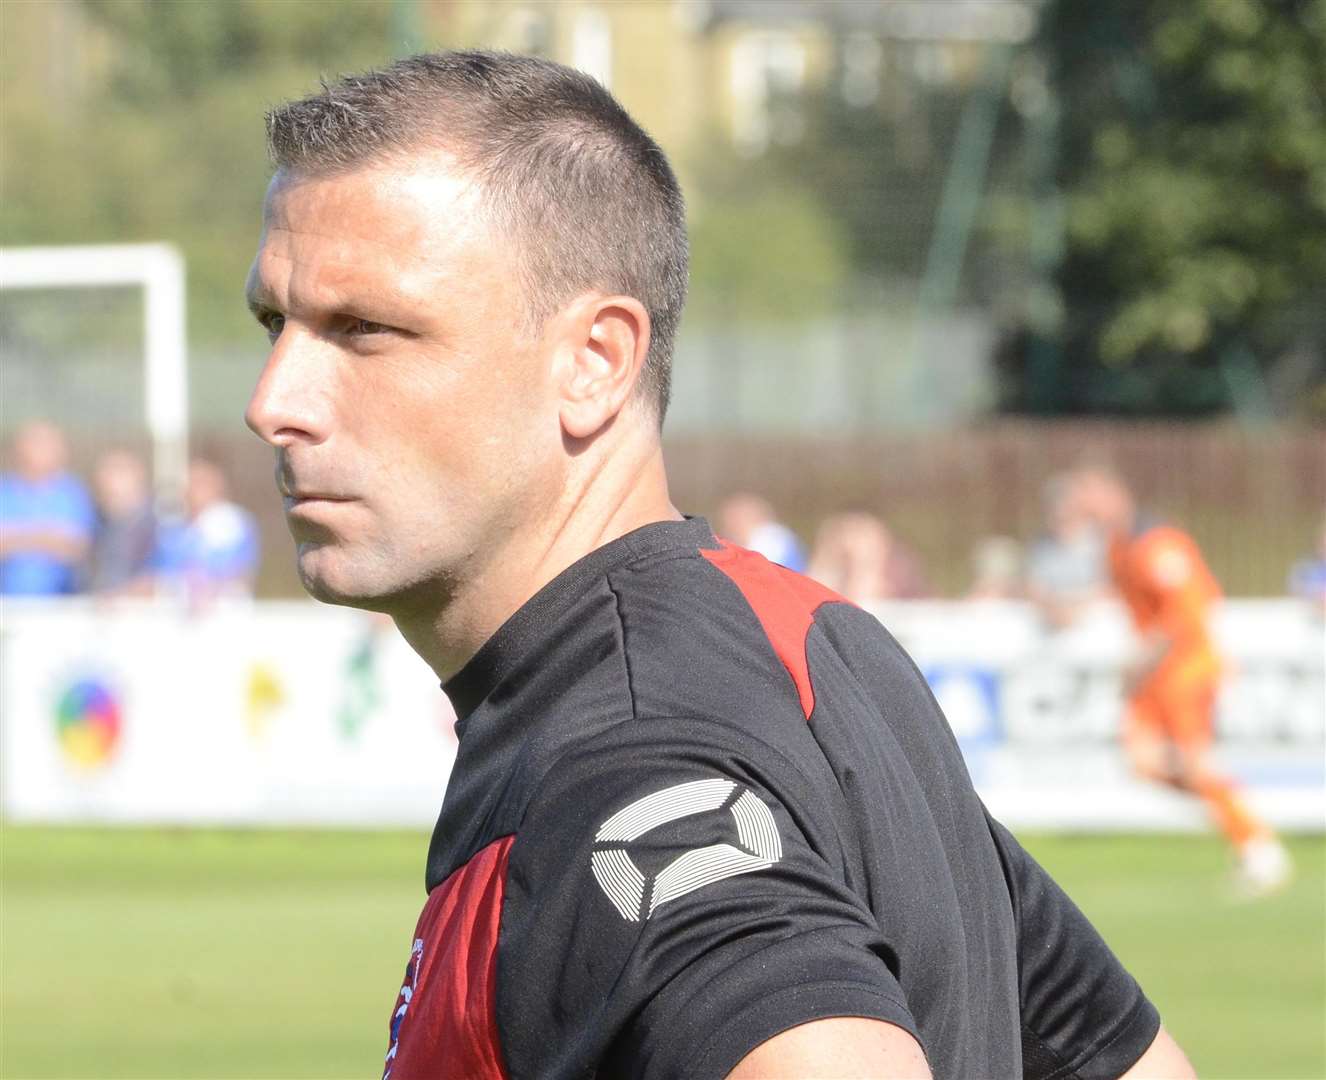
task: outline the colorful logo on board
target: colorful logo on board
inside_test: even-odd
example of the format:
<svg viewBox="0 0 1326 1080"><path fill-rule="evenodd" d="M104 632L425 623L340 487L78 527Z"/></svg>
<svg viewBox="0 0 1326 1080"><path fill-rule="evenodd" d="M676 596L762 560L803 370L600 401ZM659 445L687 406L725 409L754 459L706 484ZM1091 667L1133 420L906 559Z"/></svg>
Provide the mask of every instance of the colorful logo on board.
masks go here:
<svg viewBox="0 0 1326 1080"><path fill-rule="evenodd" d="M80 676L69 683L58 698L55 713L57 738L67 758L80 768L93 769L105 765L113 756L122 735L123 717L121 702L115 690L101 679L91 676Z"/></svg>
<svg viewBox="0 0 1326 1080"><path fill-rule="evenodd" d="M285 703L286 696L283 684L276 670L268 664L255 662L249 670L245 699L245 713L246 725L250 738L257 740L265 736L271 720Z"/></svg>

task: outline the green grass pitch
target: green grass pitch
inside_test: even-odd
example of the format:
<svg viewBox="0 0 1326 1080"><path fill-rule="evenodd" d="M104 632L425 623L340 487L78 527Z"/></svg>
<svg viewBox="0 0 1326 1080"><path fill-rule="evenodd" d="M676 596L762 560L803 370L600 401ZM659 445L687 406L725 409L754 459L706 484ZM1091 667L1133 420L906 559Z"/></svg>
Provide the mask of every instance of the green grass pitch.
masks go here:
<svg viewBox="0 0 1326 1080"><path fill-rule="evenodd" d="M361 1077L378 1075L385 1050L388 1017L403 974L413 924L423 900L422 876L426 837L418 834L37 829L8 826L0 831L0 1074L4 1077ZM1225 852L1213 837L1030 838L1028 844L1096 922L1157 1003L1205 1078L1326 1077L1326 844L1320 836L1293 841L1299 877L1284 894L1249 905L1232 901L1227 890Z"/></svg>

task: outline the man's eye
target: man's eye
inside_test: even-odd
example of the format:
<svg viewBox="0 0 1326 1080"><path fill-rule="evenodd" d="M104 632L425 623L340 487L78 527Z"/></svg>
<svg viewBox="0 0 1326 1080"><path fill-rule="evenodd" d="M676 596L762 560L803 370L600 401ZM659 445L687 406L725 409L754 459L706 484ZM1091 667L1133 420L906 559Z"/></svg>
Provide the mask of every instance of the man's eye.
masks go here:
<svg viewBox="0 0 1326 1080"><path fill-rule="evenodd" d="M269 336L273 340L280 336L285 324L285 316L277 313L273 313L266 316L263 322Z"/></svg>
<svg viewBox="0 0 1326 1080"><path fill-rule="evenodd" d="M355 319L351 325L351 333L358 335L368 335L386 332L388 328L384 325L379 323L364 319Z"/></svg>

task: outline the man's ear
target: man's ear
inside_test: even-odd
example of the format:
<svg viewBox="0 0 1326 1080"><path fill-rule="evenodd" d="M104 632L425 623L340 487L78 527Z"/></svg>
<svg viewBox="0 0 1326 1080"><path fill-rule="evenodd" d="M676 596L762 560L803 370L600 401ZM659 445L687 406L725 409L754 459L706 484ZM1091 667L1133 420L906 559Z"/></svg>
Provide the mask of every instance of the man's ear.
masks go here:
<svg viewBox="0 0 1326 1080"><path fill-rule="evenodd" d="M570 304L559 321L558 376L561 426L568 437L582 439L593 436L621 412L635 389L649 348L650 328L649 315L641 302L630 296L586 295Z"/></svg>

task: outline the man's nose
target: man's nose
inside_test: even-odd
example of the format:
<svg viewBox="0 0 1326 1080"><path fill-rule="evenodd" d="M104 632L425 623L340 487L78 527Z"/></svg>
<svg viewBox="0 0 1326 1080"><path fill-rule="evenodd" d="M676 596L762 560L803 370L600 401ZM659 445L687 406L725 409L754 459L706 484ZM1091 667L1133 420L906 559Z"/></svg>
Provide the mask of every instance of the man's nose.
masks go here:
<svg viewBox="0 0 1326 1080"><path fill-rule="evenodd" d="M313 335L287 324L275 342L245 411L245 421L249 428L266 442L275 447L286 447L300 443L320 443L330 435L332 401L329 392L333 384L332 358L326 355L326 346Z"/></svg>

